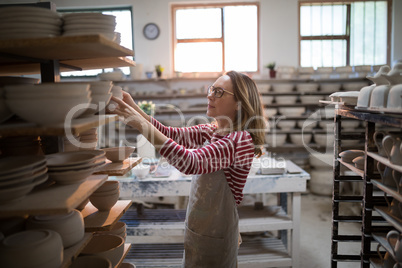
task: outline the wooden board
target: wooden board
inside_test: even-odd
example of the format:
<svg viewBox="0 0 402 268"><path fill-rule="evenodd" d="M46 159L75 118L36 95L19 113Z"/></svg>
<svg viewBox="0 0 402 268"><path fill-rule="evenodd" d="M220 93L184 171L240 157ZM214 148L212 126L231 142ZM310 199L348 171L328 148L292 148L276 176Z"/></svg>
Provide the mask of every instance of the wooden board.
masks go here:
<svg viewBox="0 0 402 268"><path fill-rule="evenodd" d="M66 135L66 130L64 124L60 124L52 126L39 126L33 123L18 121L20 122L13 122L5 123L0 125L0 137L15 136L23 136L27 135L32 136L39 136L43 135L48 136L62 136ZM90 117L80 118L74 119L70 128L72 135L77 135L82 132L98 126L103 125L116 121L119 117L116 115L95 115Z"/></svg>
<svg viewBox="0 0 402 268"><path fill-rule="evenodd" d="M0 218L16 216L31 215L48 214L67 213L71 211L75 208L91 195L103 182L107 180L107 175L91 175L84 182L76 184L66 185L60 185L54 184L48 187L42 188L35 190L26 196L21 200L14 202L2 204L0 206Z"/></svg>
<svg viewBox="0 0 402 268"><path fill-rule="evenodd" d="M127 243L125 243L124 246L124 251L122 257L115 267L115 268L120 267L127 255L131 248L131 244Z"/></svg>
<svg viewBox="0 0 402 268"><path fill-rule="evenodd" d="M136 64L133 60L123 57L110 57L106 58L87 59L65 60L59 63L70 65L83 70L88 70L104 68L114 68L131 66L135 66ZM18 75L27 74L40 74L40 63L16 62L8 65L0 65L0 74L4 76ZM62 65L60 68L60 72L74 71L76 70Z"/></svg>
<svg viewBox="0 0 402 268"><path fill-rule="evenodd" d="M131 206L132 202L131 200L119 200L112 208L110 211L100 211L96 208L89 202L86 206L81 212L81 213L84 218L85 228L86 232L105 231L110 230L112 227L121 217L127 210Z"/></svg>
<svg viewBox="0 0 402 268"><path fill-rule="evenodd" d="M61 266L61 268L66 268L70 266L71 264L84 248L89 242L92 238L93 234L91 233L86 233L85 232L84 237L81 241L74 245L64 250L63 262Z"/></svg>
<svg viewBox="0 0 402 268"><path fill-rule="evenodd" d="M40 59L67 60L82 59L134 56L133 51L120 45L100 34L96 35L65 36L42 38L16 39L4 40L0 40L0 63L5 64L9 63L9 57L1 57L1 53L6 53L8 54Z"/></svg>
<svg viewBox="0 0 402 268"><path fill-rule="evenodd" d="M110 176L122 176L126 174L128 172L134 167L140 163L141 163L142 159L141 157L131 157L121 162L112 162L109 160L106 161L106 165L104 166L98 171L94 174L106 174Z"/></svg>

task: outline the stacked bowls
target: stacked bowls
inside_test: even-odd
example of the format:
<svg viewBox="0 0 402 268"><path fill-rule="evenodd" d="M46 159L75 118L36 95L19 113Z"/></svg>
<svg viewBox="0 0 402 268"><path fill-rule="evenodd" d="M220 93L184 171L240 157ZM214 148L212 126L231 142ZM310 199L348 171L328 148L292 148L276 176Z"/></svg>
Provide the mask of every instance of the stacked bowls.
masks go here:
<svg viewBox="0 0 402 268"><path fill-rule="evenodd" d="M103 231L95 232L98 234L110 234L117 235L121 237L125 240L126 236L126 223L122 222L117 222L117 223L113 225L111 229L107 231Z"/></svg>
<svg viewBox="0 0 402 268"><path fill-rule="evenodd" d="M128 158L134 151L135 149L135 147L126 146L122 146L120 147L104 148L101 150L105 151L106 155L106 158L113 162L121 162Z"/></svg>
<svg viewBox="0 0 402 268"><path fill-rule="evenodd" d="M119 198L120 193L119 190L119 182L117 181L106 181L103 185L98 188L89 198L90 202L100 211L107 211L109 210L115 205Z"/></svg>
<svg viewBox="0 0 402 268"><path fill-rule="evenodd" d="M115 20L115 16L98 13L71 13L63 15L64 24L63 27L63 36L87 35L96 34L101 34L108 38L108 39L115 40L116 37L115 32L116 21Z"/></svg>
<svg viewBox="0 0 402 268"><path fill-rule="evenodd" d="M122 257L124 252L124 239L118 235L106 234L104 235L94 235L90 241L81 252L81 255L94 255L106 258L111 262L114 268L118 263Z"/></svg>
<svg viewBox="0 0 402 268"><path fill-rule="evenodd" d="M34 187L44 182L48 179L46 164L46 158L43 156L14 156L0 159L0 203L5 203L13 201L20 200L34 189Z"/></svg>
<svg viewBox="0 0 402 268"><path fill-rule="evenodd" d="M95 150L97 146L98 139L97 128L93 128L79 134L79 139L81 143L80 146L80 150Z"/></svg>
<svg viewBox="0 0 402 268"><path fill-rule="evenodd" d="M93 173L97 168L105 163L105 153L100 150L94 150L88 151L65 152L46 155L47 165L49 172L49 177L54 181L59 184L73 184L80 183Z"/></svg>
<svg viewBox="0 0 402 268"><path fill-rule="evenodd" d="M84 221L81 213L77 209L65 214L43 215L38 215L30 217L27 221L26 226L27 229L48 229L52 230L56 232L61 236L64 248L67 248L75 244L83 239L85 231Z"/></svg>
<svg viewBox="0 0 402 268"><path fill-rule="evenodd" d="M89 108L84 112L83 116L90 116L95 114L96 113L103 111L110 101L110 100L112 96L111 90L113 86L111 81L92 81L88 83L90 83L91 98L91 104Z"/></svg>
<svg viewBox="0 0 402 268"><path fill-rule="evenodd" d="M81 115L88 107L91 100L89 88L89 84L85 83L79 83L75 84L69 83L44 83L32 85L27 84L23 85L9 85L4 87L5 91L6 103L10 110L25 120L41 125L50 125L63 123L67 120L73 119Z"/></svg>
<svg viewBox="0 0 402 268"><path fill-rule="evenodd" d="M61 27L62 21L57 12L45 8L21 6L12 6L8 7L4 7L0 8L0 39L10 39L33 38L50 37L59 36L61 33Z"/></svg>
<svg viewBox="0 0 402 268"><path fill-rule="evenodd" d="M61 237L57 232L47 229L39 229L37 230L29 230L16 233L6 237L0 243L0 263L1 267L26 268L26 267L35 268L48 268L61 267L63 259L63 246Z"/></svg>

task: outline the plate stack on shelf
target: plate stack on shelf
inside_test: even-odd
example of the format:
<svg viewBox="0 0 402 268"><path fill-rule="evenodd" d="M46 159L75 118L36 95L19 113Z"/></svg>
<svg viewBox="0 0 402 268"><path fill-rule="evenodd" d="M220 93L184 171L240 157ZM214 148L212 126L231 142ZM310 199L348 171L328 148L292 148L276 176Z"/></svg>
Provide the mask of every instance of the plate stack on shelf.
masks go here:
<svg viewBox="0 0 402 268"><path fill-rule="evenodd" d="M61 35L61 29L62 21L57 12L48 9L36 7L17 6L1 7L0 10L0 39L11 39L32 38L53 37Z"/></svg>
<svg viewBox="0 0 402 268"><path fill-rule="evenodd" d="M96 34L102 34L109 39L114 40L119 36L115 33L116 20L115 22L115 16L98 13L69 13L64 15L63 16L64 23L63 28L63 36L87 35Z"/></svg>
<svg viewBox="0 0 402 268"><path fill-rule="evenodd" d="M46 164L46 160L44 156L15 156L1 159L0 162L0 203L4 203L13 202L22 199L34 189L34 187L45 182L48 178Z"/></svg>

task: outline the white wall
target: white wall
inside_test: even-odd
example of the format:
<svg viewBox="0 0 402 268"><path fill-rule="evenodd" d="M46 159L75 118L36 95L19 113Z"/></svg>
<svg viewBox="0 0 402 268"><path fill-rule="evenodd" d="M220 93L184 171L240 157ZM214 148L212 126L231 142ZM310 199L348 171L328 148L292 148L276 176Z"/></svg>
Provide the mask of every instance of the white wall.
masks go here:
<svg viewBox="0 0 402 268"><path fill-rule="evenodd" d="M172 3L191 2L187 0L112 0L53 0L57 7L80 7L133 6L134 48L136 62L144 64L144 72L148 68L152 70L154 65L159 64L165 67L165 73L169 75L172 71L169 67L172 61L171 24L171 17L170 6ZM278 65L298 66L298 0L255 0L260 2L260 19L261 23L260 32L260 69L266 76L267 70L262 67L272 61L276 61ZM394 0L393 8L393 35L391 45L391 62L397 59L402 59L402 16L402 0ZM144 25L150 22L157 23L161 29L161 33L158 39L151 41L144 38L142 32ZM15 3L38 2L30 0L0 0L1 3ZM253 0L214 1L212 0L208 2L244 2ZM207 2L205 1L191 1L194 2Z"/></svg>

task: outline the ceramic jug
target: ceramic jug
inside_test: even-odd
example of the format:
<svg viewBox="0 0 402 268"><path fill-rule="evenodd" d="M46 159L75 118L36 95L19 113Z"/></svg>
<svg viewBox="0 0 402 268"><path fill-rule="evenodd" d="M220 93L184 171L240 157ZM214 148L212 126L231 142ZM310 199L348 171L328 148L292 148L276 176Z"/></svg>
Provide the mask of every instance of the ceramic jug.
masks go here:
<svg viewBox="0 0 402 268"><path fill-rule="evenodd" d="M392 257L387 251L383 257L380 251L381 244L378 244L377 247L377 253L380 258L382 262L382 267L387 268L393 268L396 262L395 261Z"/></svg>
<svg viewBox="0 0 402 268"><path fill-rule="evenodd" d="M391 231L387 233L386 238L393 252L392 252L397 262L402 262L402 237L399 232L395 230L391 230Z"/></svg>
<svg viewBox="0 0 402 268"><path fill-rule="evenodd" d="M401 138L397 136L393 135L388 135L383 139L382 143L385 151L390 162L397 165L402 165L401 141Z"/></svg>
<svg viewBox="0 0 402 268"><path fill-rule="evenodd" d="M402 62L397 62L388 73L383 75L384 78L388 80L391 85L402 84Z"/></svg>
<svg viewBox="0 0 402 268"><path fill-rule="evenodd" d="M385 65L380 68L380 70L374 75L376 76L371 77L367 76L367 79L369 79L375 83L376 87L371 91L370 102L370 108L375 109L381 109L386 107L388 98L388 94L390 89L389 81L387 80L385 76L390 70L389 66Z"/></svg>
<svg viewBox="0 0 402 268"><path fill-rule="evenodd" d="M395 217L399 219L402 219L402 203L395 199L393 199L391 203L389 201L385 192L384 195L386 201L388 205L388 213Z"/></svg>
<svg viewBox="0 0 402 268"><path fill-rule="evenodd" d="M399 113L402 112L402 84L398 84L391 87L389 92L388 95L387 104L386 108L398 111Z"/></svg>
<svg viewBox="0 0 402 268"><path fill-rule="evenodd" d="M393 188L397 188L397 186L399 183L399 181L395 181L395 179L392 172L393 170L389 167L387 167L383 168L383 166L379 161L377 164L377 168L380 174L382 181L382 183L386 186Z"/></svg>
<svg viewBox="0 0 402 268"><path fill-rule="evenodd" d="M386 153L382 144L382 141L387 134L385 132L381 131L376 131L373 136L375 144L378 150L378 153L380 156L387 157Z"/></svg>

